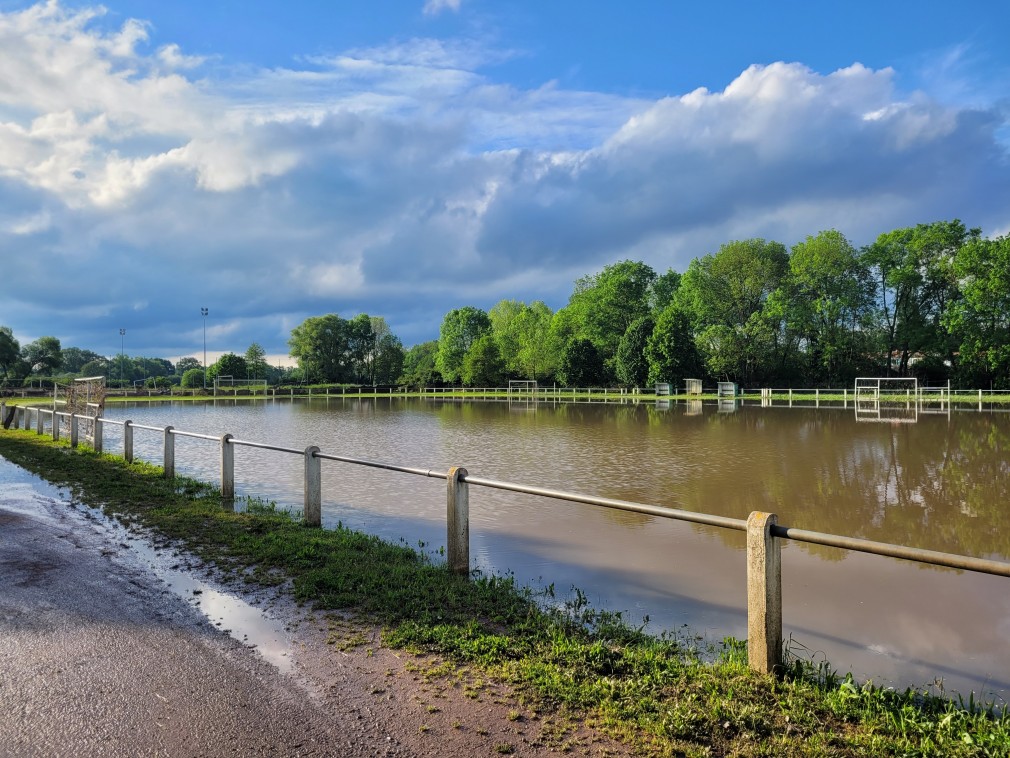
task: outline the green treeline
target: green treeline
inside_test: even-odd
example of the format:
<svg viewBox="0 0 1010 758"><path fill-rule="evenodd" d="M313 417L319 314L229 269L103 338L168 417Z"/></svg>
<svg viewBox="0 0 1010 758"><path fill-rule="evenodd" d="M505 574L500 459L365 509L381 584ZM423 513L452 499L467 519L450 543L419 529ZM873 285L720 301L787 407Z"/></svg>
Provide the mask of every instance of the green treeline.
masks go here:
<svg viewBox="0 0 1010 758"><path fill-rule="evenodd" d="M745 386L845 387L857 376L916 376L922 381L977 387L1010 385L1010 237L985 238L956 219L899 229L880 235L874 243L858 250L837 230L824 231L787 249L783 244L756 238L726 243L716 252L694 259L682 275L671 270L661 275L644 263L624 260L578 280L566 306L554 312L541 302L500 301L488 312L469 306L445 314L438 340L413 347L404 355L404 383L497 386L510 379L531 379L571 386L604 385L647 386L662 380L681 386L684 378L735 381Z"/></svg>

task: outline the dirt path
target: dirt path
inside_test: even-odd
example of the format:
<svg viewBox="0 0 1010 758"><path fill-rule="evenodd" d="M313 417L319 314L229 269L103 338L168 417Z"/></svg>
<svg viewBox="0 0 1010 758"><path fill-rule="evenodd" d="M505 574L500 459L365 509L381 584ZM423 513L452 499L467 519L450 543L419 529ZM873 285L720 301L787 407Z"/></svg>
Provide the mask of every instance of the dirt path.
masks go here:
<svg viewBox="0 0 1010 758"><path fill-rule="evenodd" d="M537 755L565 751L578 755L622 755L628 752L585 727L531 712L518 704L506 687L461 672L446 672L436 660L396 653L379 645L378 630L300 610L279 594L241 597L216 584L183 556L150 546L84 506L69 504L56 490L0 458L0 756L31 756L425 756Z"/></svg>

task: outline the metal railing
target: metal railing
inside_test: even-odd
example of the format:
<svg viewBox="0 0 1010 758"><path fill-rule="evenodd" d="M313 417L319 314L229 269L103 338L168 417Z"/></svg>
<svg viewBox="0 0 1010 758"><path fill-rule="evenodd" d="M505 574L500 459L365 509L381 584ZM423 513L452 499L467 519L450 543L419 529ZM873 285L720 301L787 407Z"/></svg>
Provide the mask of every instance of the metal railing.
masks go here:
<svg viewBox="0 0 1010 758"><path fill-rule="evenodd" d="M973 572L1010 577L1010 563L817 532L778 524L776 514L755 511L745 520L474 476L463 467L452 467L444 471L324 453L315 445L301 450L266 443L237 439L229 433L218 436L176 430L171 426L160 427L29 406L16 406L13 427L29 430L34 416L36 432L43 435L47 418L53 439L59 439L64 420L68 426L71 447L78 447L80 421L91 424L93 450L103 450L103 427L110 424L123 427L123 456L128 463L134 461L133 436L135 429L163 434L163 468L165 477L175 477L175 437L190 438L218 443L220 452L220 493L225 500L235 498L234 451L241 446L300 456L304 460L303 519L309 526L321 526L322 483L321 460L446 480L447 564L452 571L469 576L471 569L469 554L469 486L496 489L738 531L746 532L748 655L751 668L769 674L782 666L782 611L781 542L786 539ZM6 406L0 402L0 416L5 414Z"/></svg>

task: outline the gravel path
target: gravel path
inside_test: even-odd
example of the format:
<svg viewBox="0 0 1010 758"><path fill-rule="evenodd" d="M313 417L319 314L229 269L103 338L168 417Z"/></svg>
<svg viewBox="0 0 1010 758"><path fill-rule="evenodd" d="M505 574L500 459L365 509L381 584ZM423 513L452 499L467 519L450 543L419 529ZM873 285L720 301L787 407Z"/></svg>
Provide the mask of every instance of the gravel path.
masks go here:
<svg viewBox="0 0 1010 758"><path fill-rule="evenodd" d="M58 491L0 458L0 757L57 756L423 756L536 755L570 750L581 755L625 755L628 751L588 729L525 710L505 687L464 673L440 673L437 660L382 649L375 629L295 608L281 593L241 599L213 582L184 557L147 546L84 506L69 504Z"/></svg>

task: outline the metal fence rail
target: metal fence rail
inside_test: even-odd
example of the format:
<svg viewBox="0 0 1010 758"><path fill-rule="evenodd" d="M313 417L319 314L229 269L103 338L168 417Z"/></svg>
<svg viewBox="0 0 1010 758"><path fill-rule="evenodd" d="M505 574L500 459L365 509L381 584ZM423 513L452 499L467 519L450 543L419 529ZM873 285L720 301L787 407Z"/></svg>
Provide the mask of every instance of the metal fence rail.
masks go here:
<svg viewBox="0 0 1010 758"><path fill-rule="evenodd" d="M153 431L163 435L163 468L165 477L175 477L175 437L188 438L217 442L220 450L220 491L223 499L235 498L234 450L241 446L300 456L304 459L303 519L309 526L321 526L321 460L446 480L447 563L452 571L468 576L471 570L469 555L469 486L507 491L745 532L747 536L747 587L748 655L751 668L767 673L779 670L782 664L782 614L781 543L787 539L967 571L1010 577L1010 563L830 534L779 525L775 514L753 511L746 520L596 496L473 476L460 466L443 471L325 453L313 445L301 450L266 443L236 439L230 434L215 436L178 430L171 426L159 427L35 407L17 406L12 426L29 430L34 416L36 433L42 435L47 421L54 440L59 439L64 422L69 429L70 447L78 447L80 424L83 420L91 431L91 447L102 452L103 425L111 424L123 426L123 458L133 462L133 430ZM6 405L0 402L0 416L6 415Z"/></svg>

